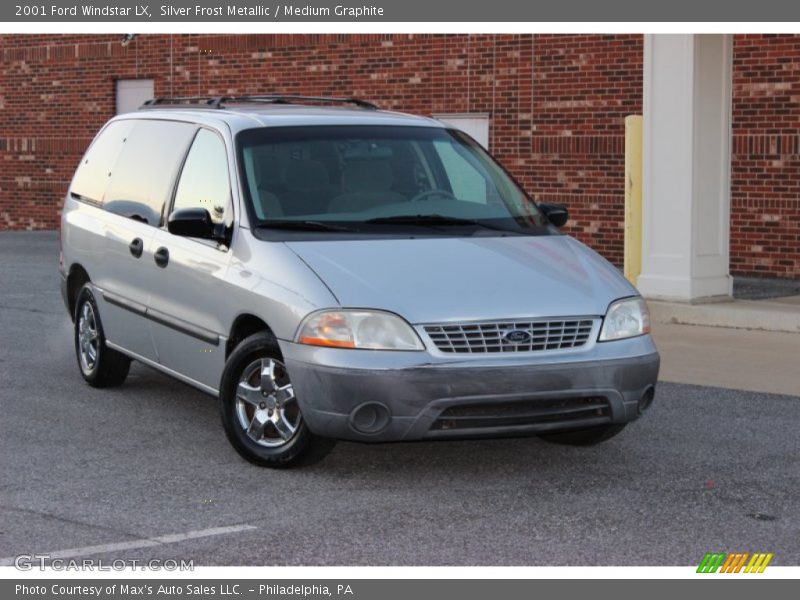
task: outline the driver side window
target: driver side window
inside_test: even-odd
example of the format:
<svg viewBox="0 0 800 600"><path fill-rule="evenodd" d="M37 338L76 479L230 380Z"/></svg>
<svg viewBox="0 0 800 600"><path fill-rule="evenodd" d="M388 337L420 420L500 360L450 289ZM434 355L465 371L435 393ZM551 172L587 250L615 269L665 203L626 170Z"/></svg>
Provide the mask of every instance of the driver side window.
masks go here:
<svg viewBox="0 0 800 600"><path fill-rule="evenodd" d="M214 223L227 223L230 219L230 186L226 153L224 143L217 134L205 129L200 129L195 137L183 167L175 196L172 210L198 207L207 209Z"/></svg>

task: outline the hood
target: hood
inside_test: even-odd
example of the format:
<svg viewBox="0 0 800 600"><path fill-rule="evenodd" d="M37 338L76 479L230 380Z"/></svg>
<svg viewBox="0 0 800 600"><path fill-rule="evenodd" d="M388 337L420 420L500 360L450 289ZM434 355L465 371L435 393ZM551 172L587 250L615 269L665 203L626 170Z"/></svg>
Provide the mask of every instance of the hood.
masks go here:
<svg viewBox="0 0 800 600"><path fill-rule="evenodd" d="M383 309L399 314L413 324L473 320L603 315L612 300L637 293L616 268L589 248L566 235L503 237L304 241L286 243L325 282L343 307Z"/></svg>

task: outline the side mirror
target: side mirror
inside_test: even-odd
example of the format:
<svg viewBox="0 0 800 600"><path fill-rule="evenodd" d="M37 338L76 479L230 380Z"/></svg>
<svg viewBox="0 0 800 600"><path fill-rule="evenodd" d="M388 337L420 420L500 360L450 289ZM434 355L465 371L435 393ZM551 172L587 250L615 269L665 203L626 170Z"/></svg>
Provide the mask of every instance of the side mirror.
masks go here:
<svg viewBox="0 0 800 600"><path fill-rule="evenodd" d="M562 227L569 221L569 214L567 209L564 205L554 204L547 204L543 203L538 205L538 206L552 224L556 227Z"/></svg>
<svg viewBox="0 0 800 600"><path fill-rule="evenodd" d="M216 239L215 228L207 209L196 207L179 209L171 213L168 219L168 231L174 235L207 239Z"/></svg>

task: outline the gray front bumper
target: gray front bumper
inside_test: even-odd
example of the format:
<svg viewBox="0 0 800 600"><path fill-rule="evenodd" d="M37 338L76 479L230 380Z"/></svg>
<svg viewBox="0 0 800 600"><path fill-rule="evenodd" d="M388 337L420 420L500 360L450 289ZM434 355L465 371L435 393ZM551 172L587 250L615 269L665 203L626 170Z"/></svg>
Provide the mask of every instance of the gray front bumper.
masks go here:
<svg viewBox="0 0 800 600"><path fill-rule="evenodd" d="M281 341L281 348L305 419L311 431L319 435L341 439L380 442L459 437L488 437L531 434L567 428L578 428L610 422L623 424L639 417L639 401L656 383L659 366L659 356L649 336L596 345L584 352L550 356L448 359L422 353L367 351L317 348ZM569 399L604 398L608 406L603 417L593 416L581 421L562 422L557 420L474 429L447 429L435 425L444 411L453 406L505 404L522 400L532 405ZM390 416L380 431L366 433L354 427L354 412L368 402L383 405Z"/></svg>

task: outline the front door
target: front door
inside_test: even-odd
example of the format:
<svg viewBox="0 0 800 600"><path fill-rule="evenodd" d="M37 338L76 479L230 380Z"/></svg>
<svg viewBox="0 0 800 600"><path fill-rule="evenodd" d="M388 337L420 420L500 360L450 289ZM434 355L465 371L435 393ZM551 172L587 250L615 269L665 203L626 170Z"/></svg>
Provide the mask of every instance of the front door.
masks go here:
<svg viewBox="0 0 800 600"><path fill-rule="evenodd" d="M157 267L148 310L150 326L160 363L170 370L200 384L211 393L217 390L225 360L226 318L226 275L231 256L227 246L213 241L177 236L162 228L155 234L152 244L154 260ZM232 219L230 183L226 150L222 138L212 130L200 129L195 137L184 164L169 213L182 208L198 207L206 209L216 224L229 227Z"/></svg>

